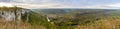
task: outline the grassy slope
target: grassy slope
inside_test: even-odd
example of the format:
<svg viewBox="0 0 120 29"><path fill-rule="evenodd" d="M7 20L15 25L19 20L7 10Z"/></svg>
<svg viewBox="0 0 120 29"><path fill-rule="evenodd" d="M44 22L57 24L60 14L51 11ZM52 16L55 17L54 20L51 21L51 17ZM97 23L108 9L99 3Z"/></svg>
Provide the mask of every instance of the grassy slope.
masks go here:
<svg viewBox="0 0 120 29"><path fill-rule="evenodd" d="M119 14L120 11L109 11L111 12L106 12L105 13L103 12L93 14L95 13L92 14L88 14L80 15L81 16L77 15L75 14L77 13L72 13L66 14L61 18L57 17L59 18L55 18L58 20L54 20L51 22L47 22L46 16L45 16L42 14L34 12L30 12L29 23L25 22L23 22L17 27L20 29L120 29L119 25L120 26L119 22L120 24L120 19L119 21L120 17L120 12ZM0 28L4 28L9 29L7 28L12 29L16 29L14 27L16 26L12 25L15 23L11 23L5 24L8 22L4 23L1 23L0 21L1 25L0 23ZM100 19L101 20L96 20L96 17ZM76 26L70 24L76 24L76 23L79 25L74 25ZM53 22L56 23L58 24L52 24ZM79 22L74 21L72 20L76 20ZM59 20L62 19L61 21ZM3 27L4 26L6 27Z"/></svg>
<svg viewBox="0 0 120 29"><path fill-rule="evenodd" d="M107 17L100 18L102 19L98 21L95 21L95 23L91 23L87 25L81 25L76 28L77 29L120 29L120 25L119 27L120 23L120 12L119 14L120 11L109 11L111 12L106 12L110 15Z"/></svg>
<svg viewBox="0 0 120 29"><path fill-rule="evenodd" d="M48 22L47 21L46 17L41 14L33 12L30 12L30 21L29 22L30 24L40 26L41 25L45 27L46 29L50 29L51 27L51 29L56 28L54 26L56 25L51 24Z"/></svg>
<svg viewBox="0 0 120 29"><path fill-rule="evenodd" d="M76 14L73 13L65 15L62 19L64 20L60 21L61 18L58 17L58 18L56 18L57 20L53 20L54 23L58 23L58 24L52 24L52 22L47 22L46 17L43 15L42 14L36 13L35 12L31 12L30 19L29 23L31 23L32 25L37 25L37 26L44 26L46 29L72 29L75 28L75 29L115 29L116 28L119 29L119 25L120 25L119 23L120 21L119 20L120 19L120 13L119 13L120 11L99 12L99 13L96 13L94 14L94 13L93 14L84 14L84 15L80 15L80 17L78 15L76 16ZM75 22L74 21L72 22L72 20L76 19L75 20L78 20L79 22L77 22L79 24L75 26L71 26L71 24L77 23ZM118 27L116 27L114 28L114 26L118 26ZM96 18L100 20L96 20ZM72 19L72 16L74 19ZM63 22L61 23L61 22ZM59 25L61 25L59 26ZM76 18L77 17L77 18ZM118 23L117 22L118 22Z"/></svg>

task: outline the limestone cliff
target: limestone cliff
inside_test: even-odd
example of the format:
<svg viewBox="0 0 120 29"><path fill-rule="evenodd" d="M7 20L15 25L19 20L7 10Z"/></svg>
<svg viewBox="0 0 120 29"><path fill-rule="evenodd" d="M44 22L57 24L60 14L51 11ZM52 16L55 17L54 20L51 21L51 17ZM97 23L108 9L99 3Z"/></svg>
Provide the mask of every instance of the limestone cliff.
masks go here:
<svg viewBox="0 0 120 29"><path fill-rule="evenodd" d="M29 9L20 8L18 7L0 7L0 18L4 19L6 21L21 21L21 19L25 19L27 22L29 19Z"/></svg>

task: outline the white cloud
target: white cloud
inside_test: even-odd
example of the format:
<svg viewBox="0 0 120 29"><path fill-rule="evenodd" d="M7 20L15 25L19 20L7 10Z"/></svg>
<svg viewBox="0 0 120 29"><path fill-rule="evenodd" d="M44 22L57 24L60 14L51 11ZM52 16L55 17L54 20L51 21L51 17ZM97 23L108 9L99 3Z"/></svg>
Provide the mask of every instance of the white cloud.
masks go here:
<svg viewBox="0 0 120 29"><path fill-rule="evenodd" d="M16 6L26 8L31 8L29 9L34 8L77 8L77 7L69 5L62 4L52 3L39 4L35 4L23 3L8 3L0 2L1 5L0 6L9 6L7 7L12 6Z"/></svg>
<svg viewBox="0 0 120 29"><path fill-rule="evenodd" d="M115 4L110 4L102 5L98 5L88 6L80 7L83 8L91 8L95 9L93 8L100 9L120 9L120 3L113 3Z"/></svg>
<svg viewBox="0 0 120 29"><path fill-rule="evenodd" d="M115 7L119 7L120 9L120 3L117 3L108 5L107 6Z"/></svg>
<svg viewBox="0 0 120 29"><path fill-rule="evenodd" d="M73 6L68 5L60 4L51 3L49 4L17 4L17 6L27 8L78 8Z"/></svg>
<svg viewBox="0 0 120 29"><path fill-rule="evenodd" d="M37 4L25 3L19 3L9 2L11 3L4 2L0 2L0 6L6 6L10 7L15 6L26 8L32 9L39 8L92 8L105 9L103 8L107 9L105 8L112 9L116 9L120 8L120 3L107 5L99 5L87 6L79 6L69 5L56 3L47 3Z"/></svg>
<svg viewBox="0 0 120 29"><path fill-rule="evenodd" d="M7 5L11 6L15 6L13 5L25 8L72 8L70 7L75 8L75 6L68 5L64 4L56 3L52 2L57 0L11 0L11 2L7 3L9 2L3 2L2 3L2 4L5 3L3 4L7 6ZM2 5L0 5L2 6L4 5ZM0 3L1 3L2 2L0 2Z"/></svg>
<svg viewBox="0 0 120 29"><path fill-rule="evenodd" d="M5 3L1 2L0 5L0 7L6 6L9 7L13 7L13 3Z"/></svg>
<svg viewBox="0 0 120 29"><path fill-rule="evenodd" d="M38 3L36 4L43 3L52 3L56 0L14 0L10 1L13 2L24 3L34 3L32 4Z"/></svg>

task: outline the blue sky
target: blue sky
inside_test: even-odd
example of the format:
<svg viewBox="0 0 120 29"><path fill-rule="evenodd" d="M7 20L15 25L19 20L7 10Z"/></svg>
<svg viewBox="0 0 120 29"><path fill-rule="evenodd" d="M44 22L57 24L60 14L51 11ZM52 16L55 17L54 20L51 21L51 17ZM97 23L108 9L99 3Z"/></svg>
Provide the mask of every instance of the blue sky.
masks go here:
<svg viewBox="0 0 120 29"><path fill-rule="evenodd" d="M3 5L7 6L11 6L12 5L13 6L14 5L27 8L120 8L119 4L120 6L120 0L0 0L0 6L5 6Z"/></svg>

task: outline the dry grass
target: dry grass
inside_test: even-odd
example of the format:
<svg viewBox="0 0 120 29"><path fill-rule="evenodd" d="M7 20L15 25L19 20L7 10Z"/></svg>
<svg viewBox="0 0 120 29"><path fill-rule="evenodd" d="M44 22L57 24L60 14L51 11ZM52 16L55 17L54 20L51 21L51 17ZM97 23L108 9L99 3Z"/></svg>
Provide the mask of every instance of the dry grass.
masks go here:
<svg viewBox="0 0 120 29"><path fill-rule="evenodd" d="M45 29L45 27L43 26L31 25L28 23L18 22L20 23L15 22L17 23L13 22L7 22L2 19L0 19L0 29Z"/></svg>
<svg viewBox="0 0 120 29"><path fill-rule="evenodd" d="M106 19L102 19L104 20L101 20L89 25L78 26L76 29L120 29L120 19L108 19L110 20Z"/></svg>

